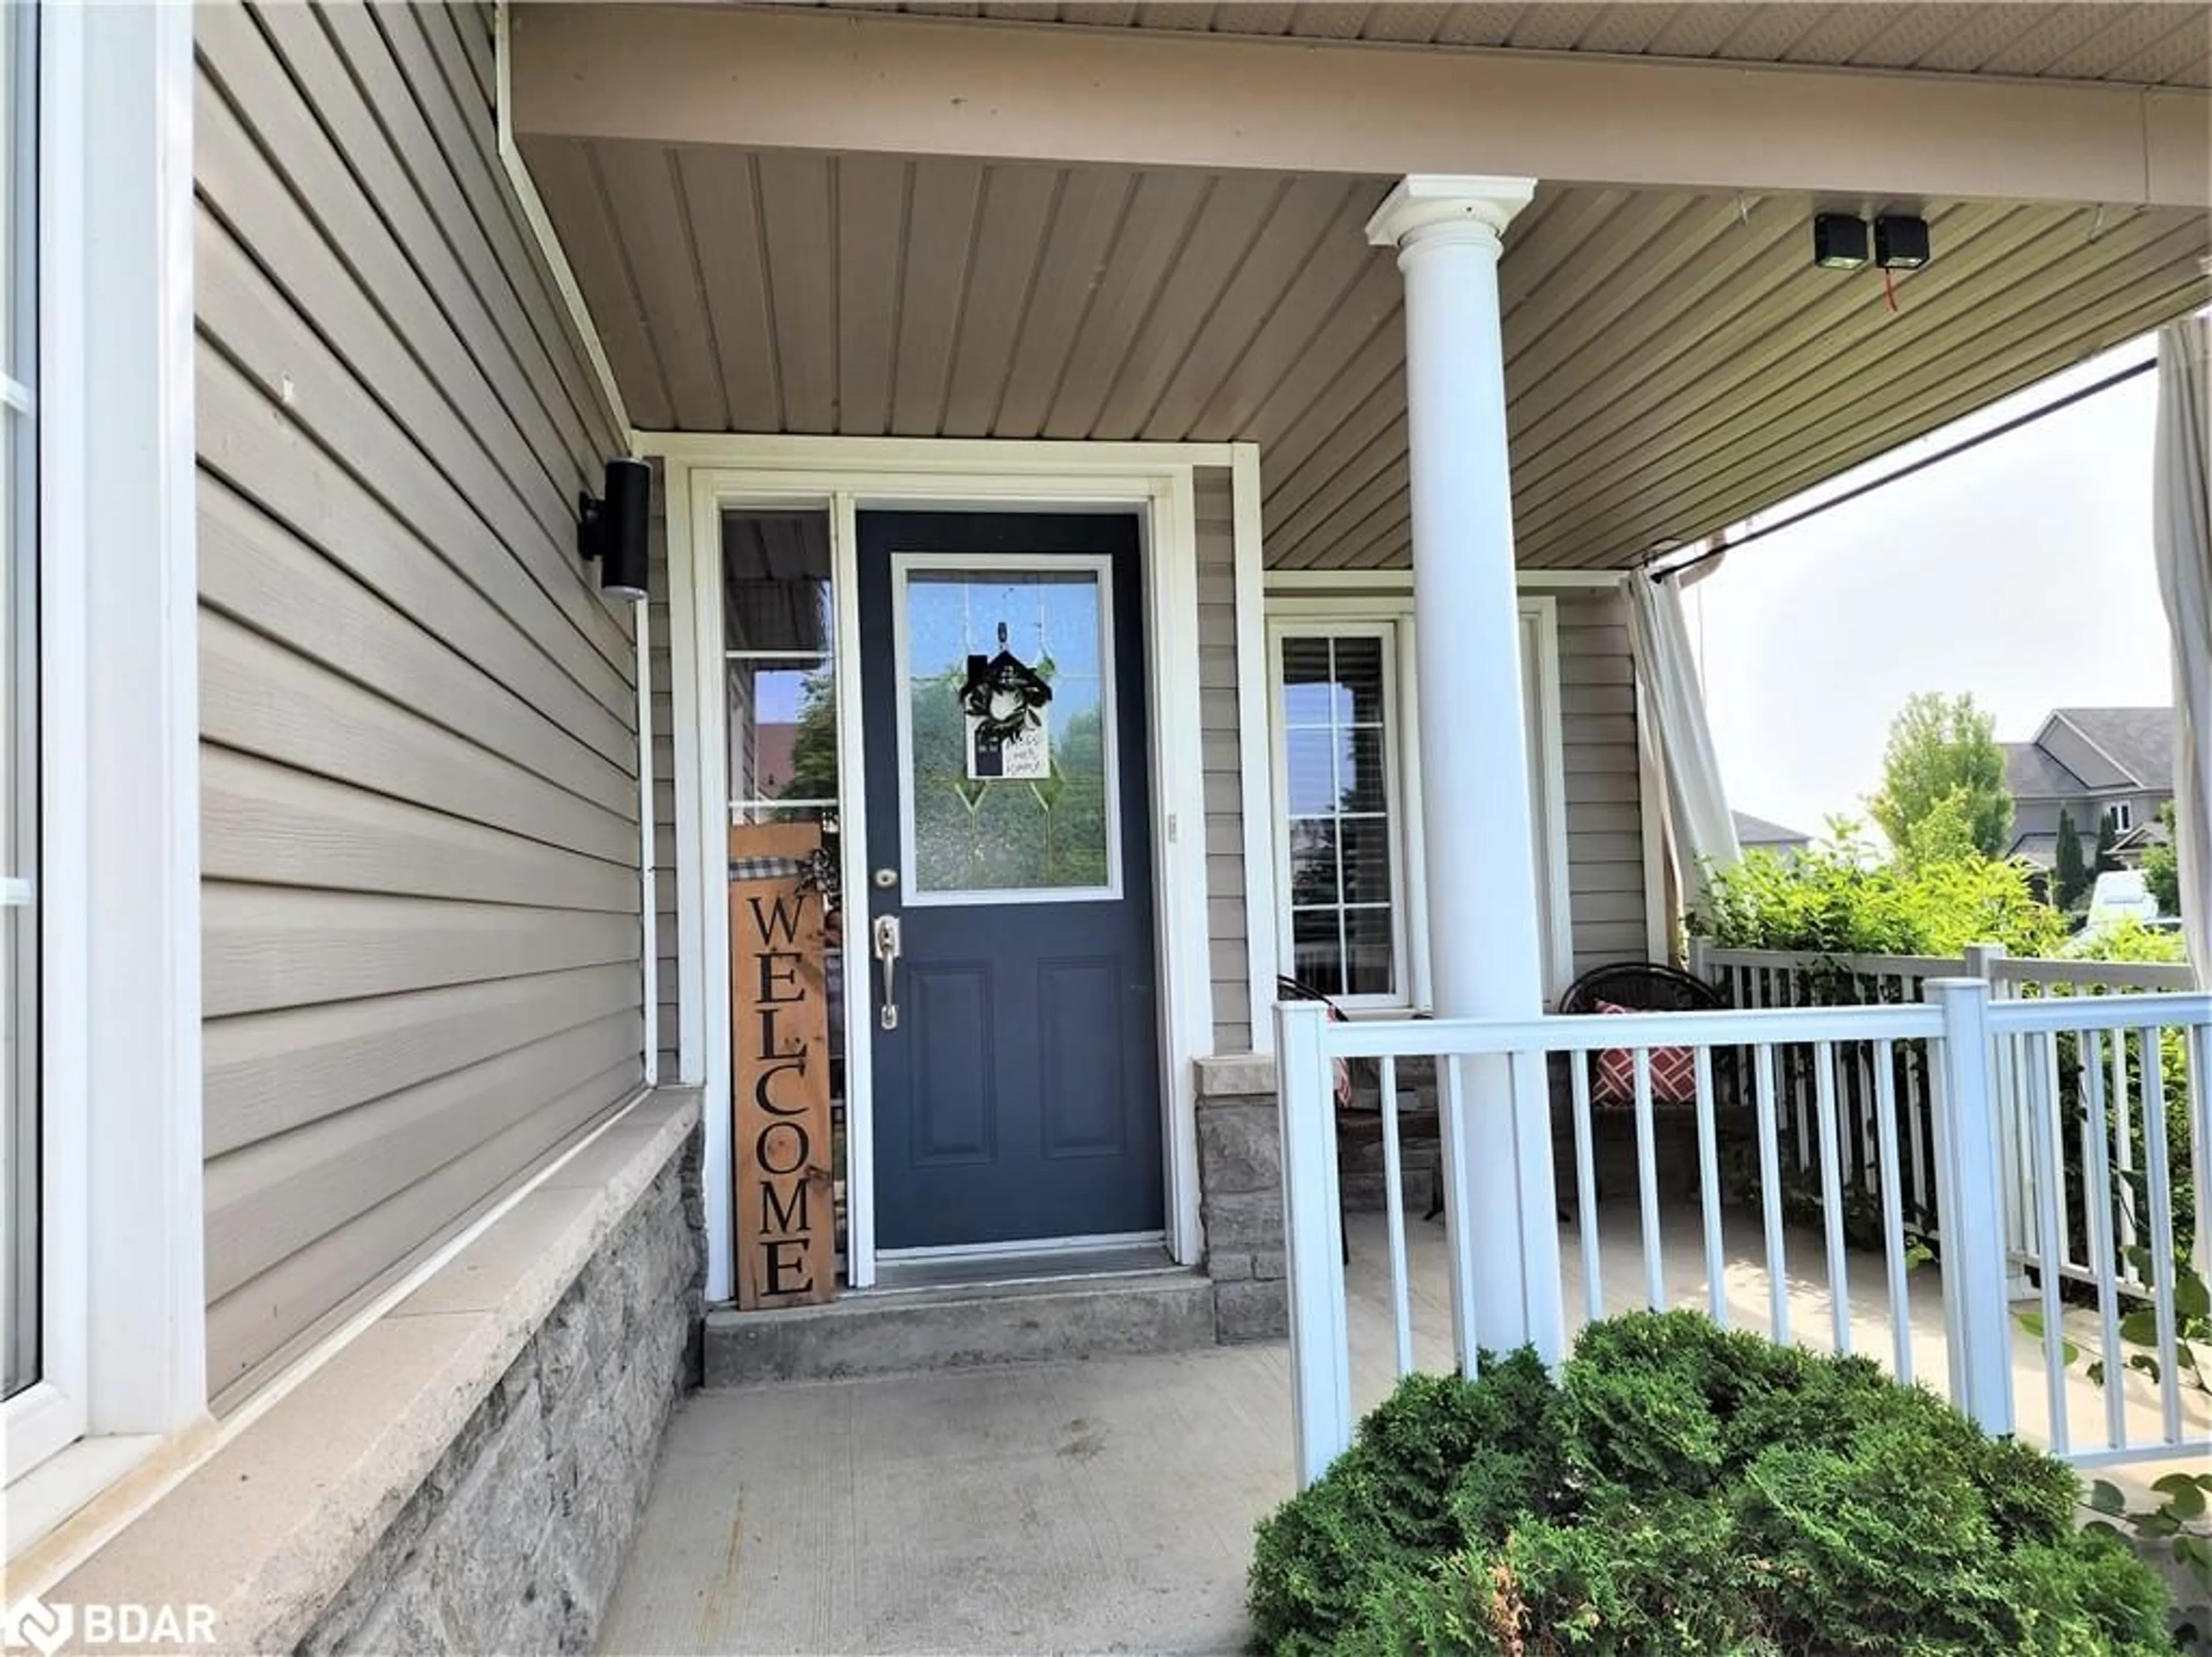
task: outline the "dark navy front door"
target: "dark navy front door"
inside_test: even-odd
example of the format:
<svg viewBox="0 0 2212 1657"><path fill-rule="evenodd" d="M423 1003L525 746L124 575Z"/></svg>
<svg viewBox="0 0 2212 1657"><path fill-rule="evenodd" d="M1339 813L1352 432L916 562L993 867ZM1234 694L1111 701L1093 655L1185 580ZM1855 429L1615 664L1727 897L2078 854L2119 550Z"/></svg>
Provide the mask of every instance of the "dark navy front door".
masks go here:
<svg viewBox="0 0 2212 1657"><path fill-rule="evenodd" d="M1164 1222L1141 584L1136 520L1129 515L900 512L860 515L859 600L866 771L872 1052L877 1246L887 1251L1159 1231Z"/></svg>

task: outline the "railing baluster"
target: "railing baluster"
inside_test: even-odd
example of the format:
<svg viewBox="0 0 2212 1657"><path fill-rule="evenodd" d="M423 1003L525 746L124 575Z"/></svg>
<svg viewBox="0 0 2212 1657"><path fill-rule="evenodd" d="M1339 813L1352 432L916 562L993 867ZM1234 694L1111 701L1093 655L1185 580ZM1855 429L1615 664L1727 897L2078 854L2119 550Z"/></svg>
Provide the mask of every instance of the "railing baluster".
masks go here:
<svg viewBox="0 0 2212 1657"><path fill-rule="evenodd" d="M2149 1187L2154 1325L2165 1441L2173 1444L2181 1439L2181 1421L2175 1308L2177 1280L2172 1233L2173 1226L2171 1177L2160 1026L2148 1024L2139 1031L2142 1122L2145 1142L2146 1173Z"/></svg>
<svg viewBox="0 0 2212 1657"><path fill-rule="evenodd" d="M1650 1048L1640 1046L1633 1050L1634 1112L1638 1159L1639 1203L1647 1307L1653 1311L1663 1309L1666 1301L1661 1253L1661 1238L1653 1100L1651 1093Z"/></svg>
<svg viewBox="0 0 2212 1657"><path fill-rule="evenodd" d="M1760 1163L1762 1210L1770 1301L1770 1325L1773 1340L1786 1344L1790 1338L1789 1289L1784 1257L1781 1188L1772 1043L1760 1042L1754 1048L1759 1151Z"/></svg>
<svg viewBox="0 0 2212 1657"><path fill-rule="evenodd" d="M1905 1186L1916 1216L1924 1229L1931 1226L1931 1210L1929 1192L1933 1165L1927 1142L1929 1124L1928 1119L1933 1104L1932 1082L1927 1066L1933 1055L1924 1045L1921 1051L1922 1064L1914 1067L1908 1059L1905 1105L1906 1144L1911 1160Z"/></svg>
<svg viewBox="0 0 2212 1657"><path fill-rule="evenodd" d="M2119 1337L2118 1279L2116 1260L2107 1121L2100 1038L2097 1032L2086 1030L2075 1033L2087 1130L2084 1135L2085 1228L2096 1278L2108 1447L2124 1448L2127 1443L2124 1379L2126 1369Z"/></svg>
<svg viewBox="0 0 2212 1657"><path fill-rule="evenodd" d="M1395 1057L1386 1055L1380 1062L1381 1103L1383 1113L1386 1211L1397 1372L1401 1377L1411 1373L1413 1367L1409 1282L1395 1063Z"/></svg>
<svg viewBox="0 0 2212 1657"><path fill-rule="evenodd" d="M1852 1350L1845 1253L1843 1174L1835 1082L1836 1054L1832 1042L1816 1043L1814 1051L1824 1213L1833 1339L1837 1352L1848 1353Z"/></svg>
<svg viewBox="0 0 2212 1657"><path fill-rule="evenodd" d="M1903 1186L1899 1170L1893 1066L1896 1058L1893 1042L1886 1039L1875 1042L1877 1154L1881 1172L1880 1191L1896 1377L1901 1384L1911 1385L1913 1368L1907 1252L1903 1218Z"/></svg>
<svg viewBox="0 0 2212 1657"><path fill-rule="evenodd" d="M2195 1226L2191 1252L2199 1278L2212 1283L2212 1025L2201 1025L2185 1031L2185 1080L2188 1090Z"/></svg>
<svg viewBox="0 0 2212 1657"><path fill-rule="evenodd" d="M1697 1130L1699 1164L1699 1191L1708 1288L1709 1316L1723 1330L1729 1326L1725 1283L1725 1263L1716 1115L1711 1048L1702 1043L1693 1049Z"/></svg>
<svg viewBox="0 0 2212 1657"><path fill-rule="evenodd" d="M2111 1045L2112 1103L2117 1167L2122 1190L2120 1234L2125 1280L2140 1286L2142 1276L2132 1259L2127 1258L2124 1252L2139 1246L2136 1205L2139 1185L2135 1177L2132 1121L2126 1073L2126 1033L2115 1030Z"/></svg>
<svg viewBox="0 0 2212 1657"><path fill-rule="evenodd" d="M1869 1191L1879 1191L1882 1178L1875 1115L1875 1090L1874 1082L1871 1043L1853 1045L1853 1140L1863 1184Z"/></svg>
<svg viewBox="0 0 2212 1657"><path fill-rule="evenodd" d="M1813 1167L1814 1153L1810 1107L1804 1087L1802 1049L1784 1048L1782 1052L1782 1071L1786 1096L1794 1116L1794 1150L1798 1168L1802 1171ZM1802 980L1795 972L1784 974L1786 1006L1811 1005L1809 980Z"/></svg>
<svg viewBox="0 0 2212 1657"><path fill-rule="evenodd" d="M2049 1031L2039 1046L2039 1058L2033 1069L2037 1087L2042 1090L2054 1138L2056 1154L2055 1175L2057 1191L2056 1253L2051 1264L2059 1274L2069 1274L2077 1265L2075 1255L2065 1161L2063 1153L2069 1124L2063 1106L2063 1095L2059 1075L2057 1033Z"/></svg>
<svg viewBox="0 0 2212 1657"><path fill-rule="evenodd" d="M1589 1068L1591 1060L1588 1053L1576 1052L1569 1055L1571 1084L1574 1141L1577 1165L1577 1221L1584 1288L1586 1321L1598 1321L1605 1316L1601 1289Z"/></svg>
<svg viewBox="0 0 2212 1657"><path fill-rule="evenodd" d="M2036 1190L2039 1238L2041 1258L2039 1289L2050 1439L2053 1453L2065 1455L2070 1441L2063 1334L2060 1266L2067 1256L2060 1232L2063 1203L2062 1142L2055 1083L2055 1035L2044 1031L2027 1038L2031 1120L2030 1143Z"/></svg>

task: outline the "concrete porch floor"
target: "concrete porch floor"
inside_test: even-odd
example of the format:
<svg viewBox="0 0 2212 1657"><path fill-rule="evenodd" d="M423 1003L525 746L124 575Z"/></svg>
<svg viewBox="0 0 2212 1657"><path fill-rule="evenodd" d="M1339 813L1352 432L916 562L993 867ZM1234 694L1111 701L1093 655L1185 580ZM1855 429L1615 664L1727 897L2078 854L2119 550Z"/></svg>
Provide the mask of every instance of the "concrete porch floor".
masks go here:
<svg viewBox="0 0 2212 1657"><path fill-rule="evenodd" d="M648 1506L601 1631L607 1654L1231 1653L1243 1648L1243 1586L1254 1524L1292 1491L1288 1355L1279 1343L1167 1355L700 1393L688 1399L668 1429ZM1384 1218L1352 1216L1351 1319L1354 1392L1364 1407L1389 1391L1393 1365ZM1407 1216L1416 1362L1449 1368L1450 1332L1443 1230ZM1764 1331L1768 1294L1755 1215L1730 1212L1724 1278L1735 1325ZM1832 1338L1820 1238L1794 1231L1789 1240L1792 1336L1817 1349ZM1600 1233L1607 1310L1640 1304L1644 1274L1633 1209L1608 1203ZM1703 1307L1705 1282L1696 1213L1670 1213L1661 1246L1670 1304ZM1887 1362L1890 1340L1881 1259L1855 1253L1849 1264L1855 1347ZM1911 1280L1917 1375L1940 1391L1944 1384L1939 1279L1924 1267ZM2024 1335L2016 1349L2016 1398L2024 1434L2047 1437L2041 1370ZM2069 1386L2069 1416L2083 1438L2103 1434L2102 1392L2078 1376ZM1582 1274L1574 1229L1560 1229L1570 1317L1580 1317ZM2155 1429L2155 1396L2146 1387L2128 1398L2131 1429L2147 1438Z"/></svg>

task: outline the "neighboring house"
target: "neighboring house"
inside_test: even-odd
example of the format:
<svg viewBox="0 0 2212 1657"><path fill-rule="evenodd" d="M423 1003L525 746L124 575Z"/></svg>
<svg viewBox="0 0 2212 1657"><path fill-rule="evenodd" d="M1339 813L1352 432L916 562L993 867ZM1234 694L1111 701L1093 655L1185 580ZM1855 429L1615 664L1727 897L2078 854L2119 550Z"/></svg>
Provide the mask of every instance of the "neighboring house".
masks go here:
<svg viewBox="0 0 2212 1657"><path fill-rule="evenodd" d="M1796 853L1811 844L1815 837L1737 810L1731 813L1738 844L1743 850L1763 850L1779 855Z"/></svg>
<svg viewBox="0 0 2212 1657"><path fill-rule="evenodd" d="M2006 784L2014 801L2012 856L2023 857L2046 871L2054 866L2060 815L2070 816L2087 856L2093 856L2103 819L2112 816L2116 833L2113 854L2126 867L2139 867L2143 851L2159 838L2158 813L2173 797L2175 722L2172 708L2067 708L2053 710L2030 741L2005 743Z"/></svg>
<svg viewBox="0 0 2212 1657"><path fill-rule="evenodd" d="M836 817L845 905L836 969L844 1282L860 1288L1112 1261L1176 1269L1163 1338L1267 1336L1285 1322L1272 1107L1276 975L1293 971L1355 1009L1530 1015L1586 967L1666 953L1673 873L1628 588L1650 547L1689 543L2203 302L2204 54L2154 8L2103 8L2081 29L2013 7L1961 31L1946 7L1601 7L1559 30L1536 8L1021 7L1018 21L759 7L7 6L5 480L7 1412L10 1589L63 1603L210 1604L227 1648L587 1649L709 1301L711 1365L761 1327L737 1313L733 1051L729 830L799 809ZM1052 662L1051 776L979 785L941 685L1004 630L1024 663ZM653 462L650 600L633 602L578 555L579 503L631 456ZM1924 210L1936 257L1894 283L1813 265L1815 205ZM2055 715L2048 754L2100 799L2150 801L2139 773Z"/></svg>

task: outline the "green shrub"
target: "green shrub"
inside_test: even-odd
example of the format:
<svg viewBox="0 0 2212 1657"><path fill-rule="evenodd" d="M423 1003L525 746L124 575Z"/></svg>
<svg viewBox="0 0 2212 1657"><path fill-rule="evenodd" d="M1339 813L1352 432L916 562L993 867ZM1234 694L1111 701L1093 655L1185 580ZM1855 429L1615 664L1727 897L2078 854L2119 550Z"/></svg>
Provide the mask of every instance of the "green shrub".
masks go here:
<svg viewBox="0 0 2212 1657"><path fill-rule="evenodd" d="M2075 1528L2078 1485L2069 1469L2014 1442L1990 1439L1929 1393L1892 1383L1864 1359L1817 1357L1680 1313L1631 1315L1589 1327L1555 1385L1529 1353L1485 1366L1481 1379L1409 1377L1324 1477L1261 1525L1249 1584L1255 1650L1292 1657L2146 1657L2168 1650L2164 1586L2118 1541Z"/></svg>
<svg viewBox="0 0 2212 1657"><path fill-rule="evenodd" d="M1973 943L2000 942L2016 956L2052 953L2067 935L2064 917L2035 896L2025 862L1988 858L1954 846L1937 855L1883 861L1850 819L1831 819L1829 839L1784 857L1755 849L1733 867L1711 874L1703 905L1686 918L1689 931L1723 947L1792 951L1827 955L1872 954L1955 955Z"/></svg>

